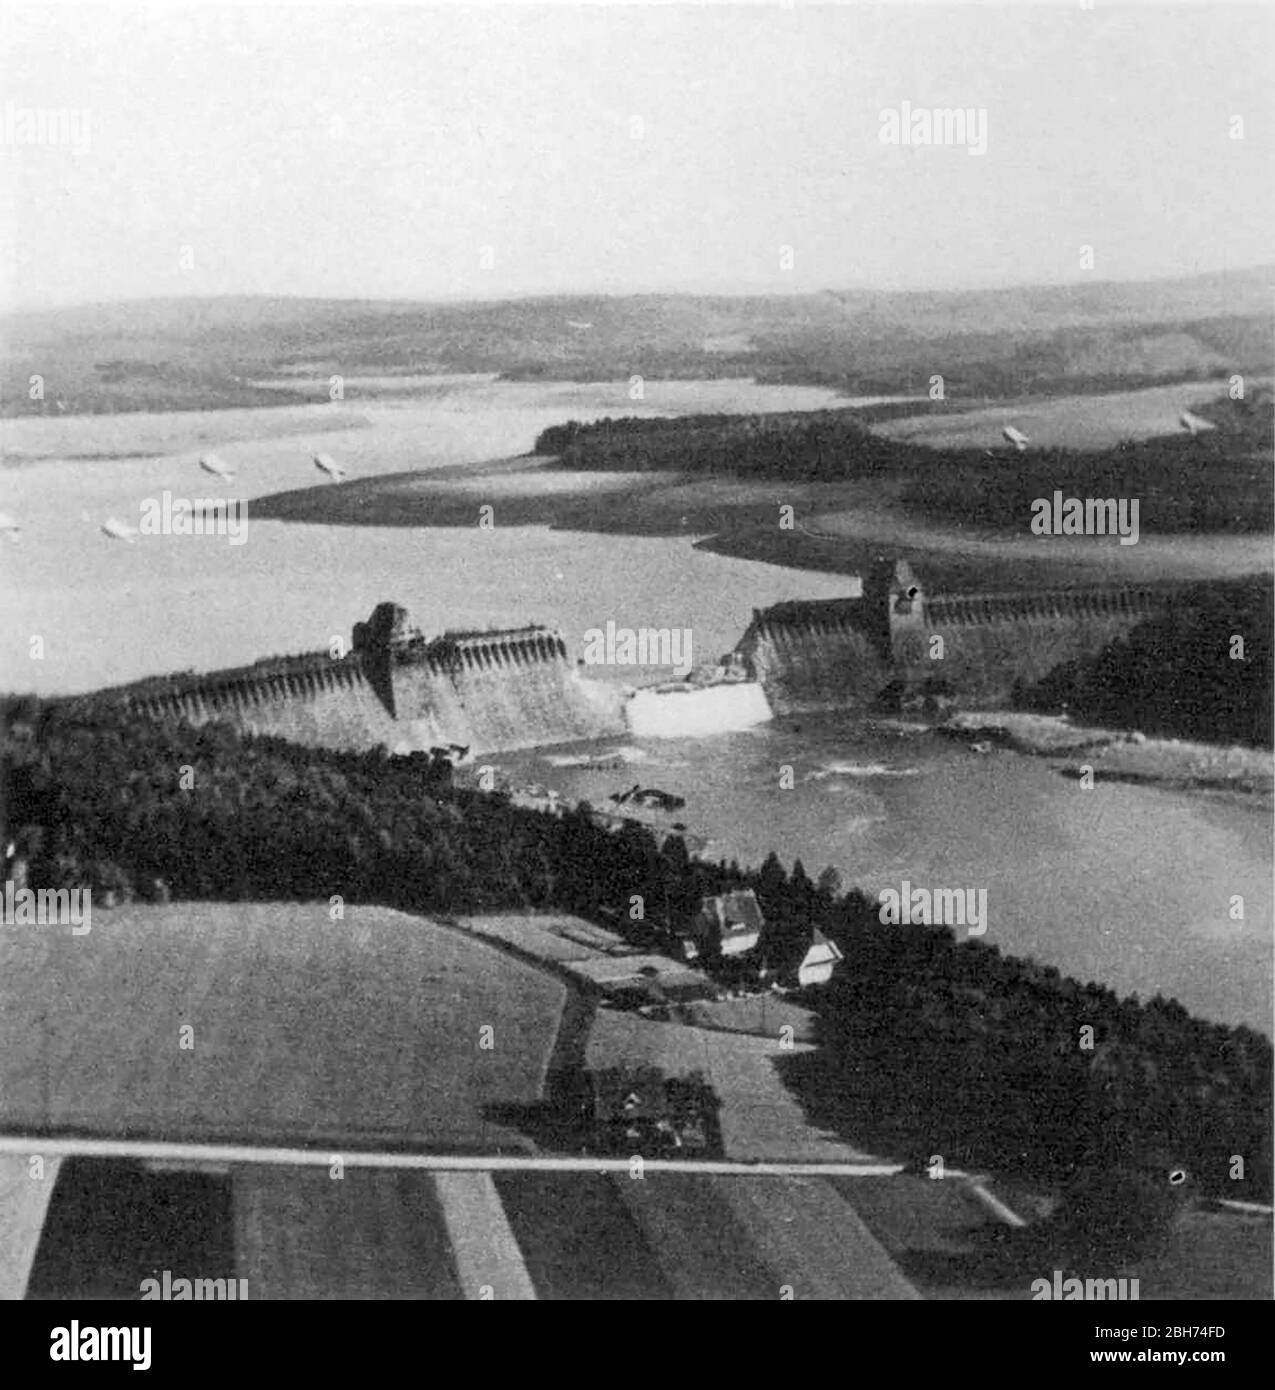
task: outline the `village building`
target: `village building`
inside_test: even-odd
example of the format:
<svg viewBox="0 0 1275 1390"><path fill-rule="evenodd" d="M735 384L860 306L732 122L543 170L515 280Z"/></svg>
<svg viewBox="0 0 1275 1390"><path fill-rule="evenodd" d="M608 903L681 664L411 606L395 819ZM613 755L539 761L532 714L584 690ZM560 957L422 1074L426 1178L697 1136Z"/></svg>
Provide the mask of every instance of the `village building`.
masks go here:
<svg viewBox="0 0 1275 1390"><path fill-rule="evenodd" d="M813 929L811 943L795 968L795 982L800 988L828 983L836 966L843 958L843 954L837 946L817 928Z"/></svg>
<svg viewBox="0 0 1275 1390"><path fill-rule="evenodd" d="M691 923L689 936L683 940L683 949L688 958L718 954L724 958L739 957L756 948L759 942L764 921L754 890L749 889L703 898L699 911Z"/></svg>

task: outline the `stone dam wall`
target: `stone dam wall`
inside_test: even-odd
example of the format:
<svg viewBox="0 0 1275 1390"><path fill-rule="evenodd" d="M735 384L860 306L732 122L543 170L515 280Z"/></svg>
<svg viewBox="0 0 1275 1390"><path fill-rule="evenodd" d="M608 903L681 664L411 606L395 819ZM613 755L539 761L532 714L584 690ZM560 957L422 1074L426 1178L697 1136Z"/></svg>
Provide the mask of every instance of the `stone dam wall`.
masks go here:
<svg viewBox="0 0 1275 1390"><path fill-rule="evenodd" d="M948 693L962 704L992 706L1008 703L1016 684L1036 682L1067 661L1094 654L1165 608L1173 590L1100 588L1029 593L927 596L905 561L875 566L859 598L789 602L756 612L734 654L754 683L656 697L641 691L633 700L614 682L586 680L571 662L562 632L548 627L446 633L430 641L409 625L403 609L384 603L354 629L352 652L336 659L323 652L267 660L235 670L154 678L75 701L117 701L148 716L200 724L226 720L245 732L282 737L296 743L353 750L382 746L397 753L448 746L475 756L623 734L637 715L661 724L646 733L707 733L731 723L723 702L754 699L747 724L768 716L820 711L866 712L892 687L898 694Z"/></svg>
<svg viewBox="0 0 1275 1390"><path fill-rule="evenodd" d="M1068 662L1097 653L1164 609L1165 596L1149 589L1047 592L1028 595L982 595L934 599L924 603L919 632L910 628L896 634L894 648L896 676L912 686L935 676L942 676L960 696L973 703L1004 703L1018 681L1031 685ZM942 637L944 654L940 660L929 657L930 635Z"/></svg>
<svg viewBox="0 0 1275 1390"><path fill-rule="evenodd" d="M278 736L302 744L360 751L381 745L397 753L454 745L476 756L623 732L622 692L607 683L584 681L569 662L565 640L556 629L534 627L492 632L447 633L431 642L407 625L404 611L383 603L368 622L356 625L352 652L336 659L323 652L260 661L253 666L207 674L161 677L105 691L79 700L116 701L152 717L202 724L221 720L249 733Z"/></svg>
<svg viewBox="0 0 1275 1390"><path fill-rule="evenodd" d="M784 603L756 613L737 650L753 677L761 683L773 713L781 714L868 707L893 678L887 654L862 625L862 600L847 599Z"/></svg>
<svg viewBox="0 0 1275 1390"><path fill-rule="evenodd" d="M883 561L865 582L862 598L788 603L757 611L736 651L763 686L775 714L869 708L891 685L907 693L925 693L931 682L942 682L965 705L998 705L1008 702L1017 683L1034 683L1068 661L1094 655L1139 624L1162 612L1175 591L1170 588L1098 588L998 594L928 596L906 562Z"/></svg>

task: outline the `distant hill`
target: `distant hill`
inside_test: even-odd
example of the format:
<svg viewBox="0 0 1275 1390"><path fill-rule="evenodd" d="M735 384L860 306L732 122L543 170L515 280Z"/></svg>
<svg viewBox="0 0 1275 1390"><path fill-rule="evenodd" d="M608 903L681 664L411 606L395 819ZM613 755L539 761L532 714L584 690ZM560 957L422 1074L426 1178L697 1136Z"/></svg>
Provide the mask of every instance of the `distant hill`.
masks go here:
<svg viewBox="0 0 1275 1390"><path fill-rule="evenodd" d="M1030 395L1275 370L1271 314L1275 266L1171 280L941 293L851 291L787 296L702 297L689 295L561 296L489 302L435 303L242 297L146 300L0 316L0 415L209 408L327 399L328 378L474 371L559 380L755 377L763 381L830 385L858 395L924 391L933 374L942 374L949 392ZM43 377L44 399L31 400L31 375ZM279 377L296 384L265 388L253 383Z"/></svg>

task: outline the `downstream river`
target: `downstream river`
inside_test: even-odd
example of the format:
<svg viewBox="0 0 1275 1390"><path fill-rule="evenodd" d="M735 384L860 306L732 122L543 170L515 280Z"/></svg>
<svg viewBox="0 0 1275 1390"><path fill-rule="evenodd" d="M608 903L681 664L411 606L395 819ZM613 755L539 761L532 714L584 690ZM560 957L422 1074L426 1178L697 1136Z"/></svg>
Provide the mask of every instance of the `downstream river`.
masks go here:
<svg viewBox="0 0 1275 1390"><path fill-rule="evenodd" d="M1002 751L983 757L939 735L829 717L781 720L743 732L696 740L632 740L487 759L515 781L534 782L608 809L608 795L638 782L686 797L686 807L671 816L708 841L704 857L757 865L773 847L787 864L799 857L812 877L833 864L847 887L858 885L874 895L885 887L987 889L985 942L1056 966L1065 973L1147 998L1160 991L1203 1017L1272 1032L1270 810L1169 790L1101 782L1087 791L1042 760ZM618 755L623 767L598 771L576 760ZM1229 920L1231 895L1244 895L1245 921ZM781 788L781 771L792 767L791 788Z"/></svg>

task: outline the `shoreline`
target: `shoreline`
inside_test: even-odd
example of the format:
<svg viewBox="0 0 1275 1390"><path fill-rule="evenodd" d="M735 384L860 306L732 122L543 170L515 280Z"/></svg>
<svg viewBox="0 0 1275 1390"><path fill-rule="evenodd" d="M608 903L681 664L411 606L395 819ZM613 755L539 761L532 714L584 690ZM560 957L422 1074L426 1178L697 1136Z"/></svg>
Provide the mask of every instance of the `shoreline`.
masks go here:
<svg viewBox="0 0 1275 1390"><path fill-rule="evenodd" d="M959 712L934 729L943 736L974 745L987 744L1018 754L1061 760L1055 764L1060 774L1077 781L1089 767L1095 782L1119 782L1207 794L1275 798L1275 757L1270 750L1236 745L1220 745L1144 735L1140 732L1071 724L1068 717L1009 711Z"/></svg>

